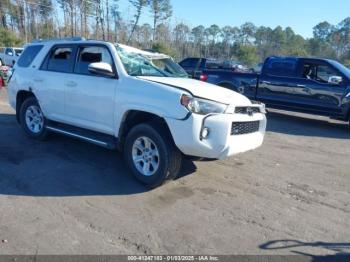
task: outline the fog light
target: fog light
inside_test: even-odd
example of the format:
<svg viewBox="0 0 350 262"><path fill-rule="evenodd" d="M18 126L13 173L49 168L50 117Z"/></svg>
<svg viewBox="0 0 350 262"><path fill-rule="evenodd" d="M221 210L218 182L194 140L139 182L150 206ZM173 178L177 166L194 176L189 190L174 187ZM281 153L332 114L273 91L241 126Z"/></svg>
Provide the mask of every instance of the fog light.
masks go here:
<svg viewBox="0 0 350 262"><path fill-rule="evenodd" d="M201 136L204 140L205 139L209 136L210 131L208 127L207 129L206 127L202 129Z"/></svg>

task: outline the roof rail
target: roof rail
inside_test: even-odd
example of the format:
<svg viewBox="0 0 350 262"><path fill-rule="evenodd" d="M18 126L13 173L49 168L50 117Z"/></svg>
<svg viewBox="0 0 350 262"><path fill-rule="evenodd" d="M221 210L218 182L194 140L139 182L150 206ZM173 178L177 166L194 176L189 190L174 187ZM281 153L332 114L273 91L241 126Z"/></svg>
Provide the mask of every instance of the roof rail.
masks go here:
<svg viewBox="0 0 350 262"><path fill-rule="evenodd" d="M47 42L52 41L83 41L87 40L83 37L70 37L68 38L57 38L41 39L36 39L31 42L33 43Z"/></svg>

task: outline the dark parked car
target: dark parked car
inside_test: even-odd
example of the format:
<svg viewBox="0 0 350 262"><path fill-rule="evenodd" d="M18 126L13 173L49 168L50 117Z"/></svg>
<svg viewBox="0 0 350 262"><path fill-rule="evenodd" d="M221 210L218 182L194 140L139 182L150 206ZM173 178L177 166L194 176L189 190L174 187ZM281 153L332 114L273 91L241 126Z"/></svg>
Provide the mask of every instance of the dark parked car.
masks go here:
<svg viewBox="0 0 350 262"><path fill-rule="evenodd" d="M197 67L192 68L191 75L195 78L225 87L234 90L243 94L251 99L263 102L270 107L315 114L323 115L342 120L349 121L350 115L350 70L338 62L333 60L312 58L282 57L269 57L265 62L262 68L261 74L231 72L231 70L213 69L202 68L202 59L197 59ZM196 64L193 59L191 64ZM184 69L189 73L190 69Z"/></svg>

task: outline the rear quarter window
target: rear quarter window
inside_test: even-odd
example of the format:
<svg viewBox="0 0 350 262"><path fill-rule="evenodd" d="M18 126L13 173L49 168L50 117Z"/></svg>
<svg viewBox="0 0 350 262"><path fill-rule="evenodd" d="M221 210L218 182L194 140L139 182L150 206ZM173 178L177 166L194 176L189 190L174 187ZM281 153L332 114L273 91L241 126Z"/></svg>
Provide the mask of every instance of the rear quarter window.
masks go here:
<svg viewBox="0 0 350 262"><path fill-rule="evenodd" d="M275 76L294 77L296 76L297 64L297 59L289 58L271 58L266 62L264 70L264 73L268 75Z"/></svg>
<svg viewBox="0 0 350 262"><path fill-rule="evenodd" d="M43 47L43 45L37 45L33 46L29 46L24 50L17 63L18 66L23 67L29 67L37 55Z"/></svg>

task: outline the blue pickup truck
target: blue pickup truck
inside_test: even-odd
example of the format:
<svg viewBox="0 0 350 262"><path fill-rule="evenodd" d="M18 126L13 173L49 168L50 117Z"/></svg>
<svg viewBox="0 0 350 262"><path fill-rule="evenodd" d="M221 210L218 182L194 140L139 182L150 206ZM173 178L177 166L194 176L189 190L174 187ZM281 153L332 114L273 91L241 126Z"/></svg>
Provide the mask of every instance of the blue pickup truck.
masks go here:
<svg viewBox="0 0 350 262"><path fill-rule="evenodd" d="M253 100L264 102L268 107L301 112L328 116L332 118L348 121L350 120L350 70L341 64L333 60L313 58L285 57L268 57L265 62L260 74L246 73L240 73L214 66L212 61L208 62L206 59L196 58L188 58L179 63L192 77L231 89L245 95Z"/></svg>

